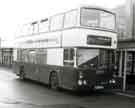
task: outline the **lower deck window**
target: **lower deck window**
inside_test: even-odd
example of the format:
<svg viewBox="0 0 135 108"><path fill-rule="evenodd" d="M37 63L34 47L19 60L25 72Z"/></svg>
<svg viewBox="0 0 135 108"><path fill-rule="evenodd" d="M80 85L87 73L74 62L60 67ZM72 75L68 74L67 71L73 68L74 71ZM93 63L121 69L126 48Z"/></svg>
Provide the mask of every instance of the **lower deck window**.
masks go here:
<svg viewBox="0 0 135 108"><path fill-rule="evenodd" d="M46 49L20 49L19 51L18 49L17 56L17 61L22 62L28 63L39 64L46 64L47 60L47 53Z"/></svg>

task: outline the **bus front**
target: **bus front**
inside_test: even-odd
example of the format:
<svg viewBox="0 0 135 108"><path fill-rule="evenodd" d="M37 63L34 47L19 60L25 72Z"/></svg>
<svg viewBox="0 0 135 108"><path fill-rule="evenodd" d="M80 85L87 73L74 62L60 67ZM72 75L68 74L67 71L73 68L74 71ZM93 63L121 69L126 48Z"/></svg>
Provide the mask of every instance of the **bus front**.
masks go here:
<svg viewBox="0 0 135 108"><path fill-rule="evenodd" d="M85 45L82 47L78 47L76 51L76 58L78 70L78 86L83 88L84 87L97 88L95 89L110 87L115 84L115 80L113 78L113 73L115 61L115 53L114 53L117 46L117 40L116 25L116 21L115 14L109 11L103 10L104 9L94 8L82 7L80 10L80 26L82 29L82 34L86 36L83 37L85 37L84 41Z"/></svg>

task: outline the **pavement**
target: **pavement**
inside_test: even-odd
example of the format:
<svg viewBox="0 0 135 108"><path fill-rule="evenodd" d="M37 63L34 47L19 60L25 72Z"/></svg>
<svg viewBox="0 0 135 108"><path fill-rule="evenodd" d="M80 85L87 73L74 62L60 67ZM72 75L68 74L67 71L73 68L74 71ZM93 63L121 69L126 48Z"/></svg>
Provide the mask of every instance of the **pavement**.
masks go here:
<svg viewBox="0 0 135 108"><path fill-rule="evenodd" d="M65 90L57 91L51 90L50 88L43 84L38 83L33 81L27 80L24 81L19 79L13 72L12 69L8 68L4 68L0 67L0 108L121 108L119 107L126 108L135 108L135 97L132 97L124 96L117 93L122 93L119 91L106 91L104 90L91 92L89 93L76 93L69 91ZM134 93L131 95L135 96Z"/></svg>
<svg viewBox="0 0 135 108"><path fill-rule="evenodd" d="M123 96L131 98L135 98L135 91L131 90L127 90L123 92L122 90L118 89L114 90L113 91L114 94Z"/></svg>

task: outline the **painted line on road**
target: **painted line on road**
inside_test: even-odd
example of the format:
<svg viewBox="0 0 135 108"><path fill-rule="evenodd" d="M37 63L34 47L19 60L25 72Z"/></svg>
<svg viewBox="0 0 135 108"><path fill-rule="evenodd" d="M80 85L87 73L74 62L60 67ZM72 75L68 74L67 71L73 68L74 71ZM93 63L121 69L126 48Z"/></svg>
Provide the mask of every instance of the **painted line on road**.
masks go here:
<svg viewBox="0 0 135 108"><path fill-rule="evenodd" d="M125 97L135 98L135 95L133 95L125 93L118 92L114 94L124 96L127 96Z"/></svg>

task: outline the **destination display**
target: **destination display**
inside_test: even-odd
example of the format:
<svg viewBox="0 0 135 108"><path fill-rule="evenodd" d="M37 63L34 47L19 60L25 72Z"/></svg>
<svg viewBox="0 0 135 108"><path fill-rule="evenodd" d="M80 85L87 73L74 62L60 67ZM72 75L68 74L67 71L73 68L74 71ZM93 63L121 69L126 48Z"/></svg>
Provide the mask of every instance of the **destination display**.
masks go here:
<svg viewBox="0 0 135 108"><path fill-rule="evenodd" d="M92 45L100 45L107 46L111 46L111 38L110 37L100 36L88 35L87 38L87 44Z"/></svg>

